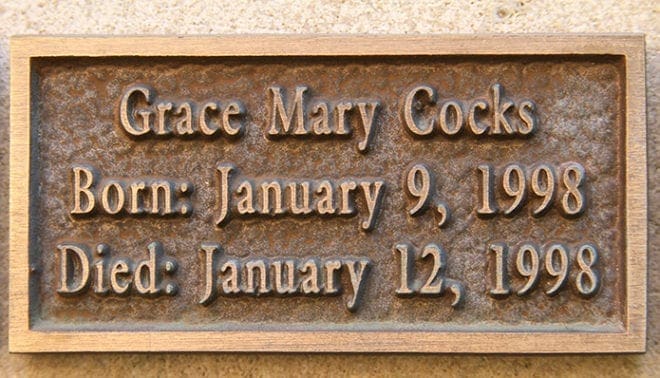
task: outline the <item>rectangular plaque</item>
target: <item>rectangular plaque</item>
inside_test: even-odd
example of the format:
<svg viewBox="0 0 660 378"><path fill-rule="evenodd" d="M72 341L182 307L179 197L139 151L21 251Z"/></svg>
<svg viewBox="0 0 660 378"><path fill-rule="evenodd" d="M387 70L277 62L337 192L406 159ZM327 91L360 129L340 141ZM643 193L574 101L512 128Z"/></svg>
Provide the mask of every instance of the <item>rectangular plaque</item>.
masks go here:
<svg viewBox="0 0 660 378"><path fill-rule="evenodd" d="M251 37L113 38L18 37L11 40L10 349L15 352L92 351L318 351L546 353L555 352L640 352L645 350L646 304L646 154L643 36L487 36L421 37L255 36Z"/></svg>

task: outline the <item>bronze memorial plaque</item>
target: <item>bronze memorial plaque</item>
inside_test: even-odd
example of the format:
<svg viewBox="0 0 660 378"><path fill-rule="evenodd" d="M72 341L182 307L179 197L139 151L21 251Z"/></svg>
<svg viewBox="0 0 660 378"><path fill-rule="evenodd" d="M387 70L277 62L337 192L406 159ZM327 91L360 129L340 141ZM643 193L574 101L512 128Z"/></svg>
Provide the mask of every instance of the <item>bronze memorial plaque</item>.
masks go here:
<svg viewBox="0 0 660 378"><path fill-rule="evenodd" d="M127 38L19 37L11 40L10 349L15 352L72 351L351 351L539 353L556 352L639 352L645 350L646 304L646 151L643 36L370 36L131 37Z"/></svg>

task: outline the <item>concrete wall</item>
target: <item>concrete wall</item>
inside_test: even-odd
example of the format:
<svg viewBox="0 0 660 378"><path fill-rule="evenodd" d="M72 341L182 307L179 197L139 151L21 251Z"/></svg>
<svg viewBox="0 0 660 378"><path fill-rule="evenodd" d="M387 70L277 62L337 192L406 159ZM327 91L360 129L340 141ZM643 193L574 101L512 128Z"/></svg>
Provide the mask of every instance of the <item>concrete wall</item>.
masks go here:
<svg viewBox="0 0 660 378"><path fill-rule="evenodd" d="M0 218L0 375L19 376L110 376L214 375L263 376L296 374L333 375L469 375L488 376L493 374L514 375L649 376L658 374L660 363L660 263L656 247L660 241L660 192L657 187L660 162L658 155L658 89L660 82L660 35L660 3L653 0L622 1L610 0L560 0L550 1L532 0L480 2L476 0L460 2L442 1L283 1L261 2L217 1L212 6L196 0L171 0L156 2L65 1L5 0L0 5L0 170L0 208L6 209L8 202L9 57L8 36L18 34L215 34L242 33L382 33L405 34L471 33L646 32L647 74L647 100L649 160L649 232L648 351L645 355L509 356L440 355L242 354L126 354L8 355L7 350L7 216Z"/></svg>

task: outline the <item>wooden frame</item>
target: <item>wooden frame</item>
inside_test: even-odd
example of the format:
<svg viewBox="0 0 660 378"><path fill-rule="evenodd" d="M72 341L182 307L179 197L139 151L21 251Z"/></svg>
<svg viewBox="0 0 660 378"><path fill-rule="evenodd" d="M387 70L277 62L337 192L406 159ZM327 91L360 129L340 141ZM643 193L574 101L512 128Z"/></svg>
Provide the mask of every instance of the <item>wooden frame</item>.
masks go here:
<svg viewBox="0 0 660 378"><path fill-rule="evenodd" d="M519 35L477 36L269 36L92 38L80 37L15 37L11 39L11 129L10 152L9 348L11 352L143 351L269 351L312 352L459 352L480 353L645 352L647 265L647 191L644 41L643 35L564 35L542 36ZM625 330L619 333L555 332L462 332L363 331L311 331L171 332L134 332L36 331L30 326L28 285L29 209L28 188L30 184L30 119L31 59L35 57L78 56L295 56L444 55L546 55L573 54L617 55L625 57L625 152L625 183L626 281Z"/></svg>

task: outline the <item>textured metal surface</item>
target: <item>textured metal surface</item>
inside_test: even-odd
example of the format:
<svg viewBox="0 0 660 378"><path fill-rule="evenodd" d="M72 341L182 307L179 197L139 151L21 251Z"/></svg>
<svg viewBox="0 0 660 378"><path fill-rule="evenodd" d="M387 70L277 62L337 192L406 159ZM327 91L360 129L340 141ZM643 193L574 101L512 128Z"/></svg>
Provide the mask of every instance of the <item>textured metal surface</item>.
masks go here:
<svg viewBox="0 0 660 378"><path fill-rule="evenodd" d="M35 268L31 316L34 329L192 330L197 329L430 329L483 331L494 330L621 330L625 322L623 139L623 61L617 58L565 56L561 57L251 58L47 58L35 60L33 89L34 157L31 263ZM373 231L359 230L365 204L359 196L357 218L235 218L222 228L215 225L218 186L215 167L222 162L232 162L246 178L331 179L350 177L379 177L386 182L386 194ZM322 260L337 257L368 257L372 264L359 308L354 312L346 311L347 291L336 297L220 296L208 306L198 304L203 294L204 276L200 247L201 242L218 242L226 254L238 258L315 257ZM528 296L499 299L488 296L487 246L497 241L511 244L560 242L573 246L588 242L598 246L601 288L593 298L582 298L570 285L556 297L544 295L545 282ZM147 245L155 240L162 242L165 254L178 262L176 295L153 298L84 295L59 297L56 245L67 242L110 245L113 255L143 260L147 255ZM477 137L465 134L450 138L441 135L419 140L404 129L401 113L406 92L418 84L436 88L440 100L487 98L494 83L499 83L510 100L533 99L539 128L528 138ZM545 216L534 218L529 212L540 202L534 198L513 217L479 218L476 213L479 183L477 165L488 162L500 171L511 162L531 167L542 162L556 166L575 160L585 167L586 210L582 216L566 219L555 206ZM119 127L119 100L128 86L144 83L172 102L239 99L246 106L245 134L237 139L133 139ZM103 177L167 177L190 181L195 189L191 198L194 208L191 217L156 218L100 215L87 218L72 217L71 166L78 164L93 165ZM268 88L274 84L284 88L290 101L296 85L308 86L310 102L320 98L334 103L354 99L372 99L381 102L371 149L363 154L356 151L359 130L349 138L266 139ZM460 281L466 287L463 305L452 309L450 294L435 298L404 298L395 296L399 271L393 245L407 241L419 248L433 241L447 252L446 277ZM437 196L449 206L452 216L444 228L438 228L431 213L413 218L406 214L413 201L404 194L405 172L417 162L425 164L437 177ZM517 288L526 281L514 275L511 284ZM417 264L425 278L431 265ZM348 275L342 274L342 286L349 287Z"/></svg>

